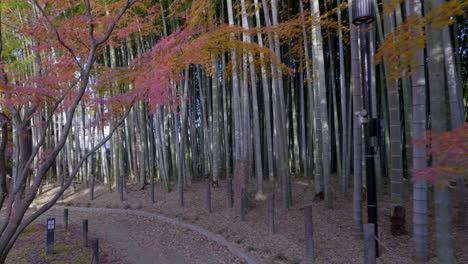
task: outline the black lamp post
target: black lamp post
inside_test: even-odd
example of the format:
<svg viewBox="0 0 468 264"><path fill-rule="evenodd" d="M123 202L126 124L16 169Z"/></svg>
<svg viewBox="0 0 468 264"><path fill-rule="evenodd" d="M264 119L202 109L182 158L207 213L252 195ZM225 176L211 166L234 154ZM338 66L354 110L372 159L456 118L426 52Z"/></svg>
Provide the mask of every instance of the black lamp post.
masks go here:
<svg viewBox="0 0 468 264"><path fill-rule="evenodd" d="M375 19L375 12L373 2L373 0L353 0L353 14L352 23L355 25L360 26L361 46L361 65L362 75L363 97L363 109L360 114L365 131L365 150L366 172L367 194L367 200L368 222L374 224L375 228L375 235L378 236L377 211L377 205L376 184L374 163L375 147L377 147L377 141L378 119L371 119L372 115L370 85L371 77L370 62L369 33L369 26ZM377 239L376 242L376 256L378 257L379 253Z"/></svg>
<svg viewBox="0 0 468 264"><path fill-rule="evenodd" d="M352 22L353 24L358 26L367 24L371 24L375 19L375 12L373 2L372 0L354 0L353 3L353 17Z"/></svg>

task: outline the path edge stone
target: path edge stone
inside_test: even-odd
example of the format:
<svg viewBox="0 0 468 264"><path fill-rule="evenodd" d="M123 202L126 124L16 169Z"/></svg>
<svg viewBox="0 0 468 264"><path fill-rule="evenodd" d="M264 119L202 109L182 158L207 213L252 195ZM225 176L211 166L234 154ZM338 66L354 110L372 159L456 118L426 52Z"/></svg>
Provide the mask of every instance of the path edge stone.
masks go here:
<svg viewBox="0 0 468 264"><path fill-rule="evenodd" d="M219 235L213 233L199 226L191 224L175 219L164 216L156 213L152 213L144 211L138 210L121 209L107 208L88 208L68 206L55 206L50 209L56 209L60 210L67 209L76 211L87 212L97 212L115 214L126 214L130 215L141 216L154 219L188 229L196 232L221 245L226 246L231 253L247 262L249 264L264 264L259 261L249 254L245 252L232 243L228 241L223 237Z"/></svg>

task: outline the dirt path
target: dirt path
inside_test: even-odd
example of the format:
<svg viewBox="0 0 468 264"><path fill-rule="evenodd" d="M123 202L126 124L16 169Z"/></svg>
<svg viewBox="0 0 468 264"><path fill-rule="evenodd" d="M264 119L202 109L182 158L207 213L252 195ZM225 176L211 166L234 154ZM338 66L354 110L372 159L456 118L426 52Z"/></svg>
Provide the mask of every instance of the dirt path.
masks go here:
<svg viewBox="0 0 468 264"><path fill-rule="evenodd" d="M237 256L245 254L231 245L223 245L225 241L217 241L219 236L212 234L207 234L214 237L207 238L206 230L193 230L192 225L186 224L173 219L158 219L144 212L132 211L101 208L69 208L69 221L81 225L82 219L89 219L89 237L99 237L101 246L105 247L107 252L115 252L115 256L111 263L156 264L188 264L257 263L252 259L245 261ZM62 224L62 216L63 208L58 207L41 216L44 219L51 216L56 216L58 225ZM236 256L232 253L233 249Z"/></svg>
<svg viewBox="0 0 468 264"><path fill-rule="evenodd" d="M155 189L155 203L149 197L149 188L142 190L135 184L128 184L124 201L120 202L115 193L109 192L105 185L96 186L94 200L89 200L89 188L80 184L75 192L71 187L60 202L61 205L96 208L103 208L108 210L119 209L123 211L127 208L165 216L170 219L179 219L186 223L190 223L209 231L228 241L257 260L262 263L281 264L304 263L304 205L310 205L315 194L313 185L302 179L295 179L292 183L293 205L287 210L283 210L281 194L276 196L275 224L276 234L269 234L266 223L268 202L264 201L256 201L249 210L245 221L241 223L237 206L230 208L227 203L227 181L220 181L220 188L212 188L212 213L206 211L206 182L194 181L184 194L185 198L185 205L182 209L179 204L178 191L167 192L164 184L156 184ZM314 248L316 259L315 264L341 264L362 263L364 254L362 240L356 239L354 223L352 219L353 211L352 199L339 195L334 202L334 210L326 209L323 202L313 202ZM406 221L409 234L405 236L393 236L390 231L390 214L393 205L387 192L379 202L379 216L380 240L383 247L379 264L412 263L411 259L413 246L411 237L412 227L412 203L407 204L407 217ZM454 244L456 256L459 263L468 263L468 236L459 223L454 223ZM46 203L61 186L46 186L42 195L36 199L35 204L40 205ZM435 240L430 240L431 263L437 263L435 256ZM434 212L430 210L428 219L432 231L434 227ZM265 193L272 193L275 187L265 181ZM276 193L282 193L277 188ZM174 184L170 187L177 188Z"/></svg>

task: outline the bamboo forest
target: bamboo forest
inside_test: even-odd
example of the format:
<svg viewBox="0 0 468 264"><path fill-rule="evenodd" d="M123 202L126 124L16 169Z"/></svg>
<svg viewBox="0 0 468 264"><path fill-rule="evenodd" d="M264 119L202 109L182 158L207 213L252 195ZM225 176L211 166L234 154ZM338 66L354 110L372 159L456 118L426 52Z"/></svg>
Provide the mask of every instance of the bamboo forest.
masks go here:
<svg viewBox="0 0 468 264"><path fill-rule="evenodd" d="M416 263L468 263L468 1L462 0L29 0L0 0L0 264L45 263L183 264Z"/></svg>

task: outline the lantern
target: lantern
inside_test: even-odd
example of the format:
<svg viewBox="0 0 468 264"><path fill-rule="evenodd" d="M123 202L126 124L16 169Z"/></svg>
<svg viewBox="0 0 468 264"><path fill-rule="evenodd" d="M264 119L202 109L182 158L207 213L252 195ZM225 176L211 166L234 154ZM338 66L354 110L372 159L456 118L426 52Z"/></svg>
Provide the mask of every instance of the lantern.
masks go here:
<svg viewBox="0 0 468 264"><path fill-rule="evenodd" d="M375 12L373 2L373 0L354 0L353 3L353 16L352 23L355 25L368 24L372 23L375 19Z"/></svg>
<svg viewBox="0 0 468 264"><path fill-rule="evenodd" d="M48 219L47 220L47 230L55 230L55 218L50 218Z"/></svg>
<svg viewBox="0 0 468 264"><path fill-rule="evenodd" d="M46 255L50 255L54 254L54 242L55 224L55 218L48 218L47 221L47 227L46 246Z"/></svg>

